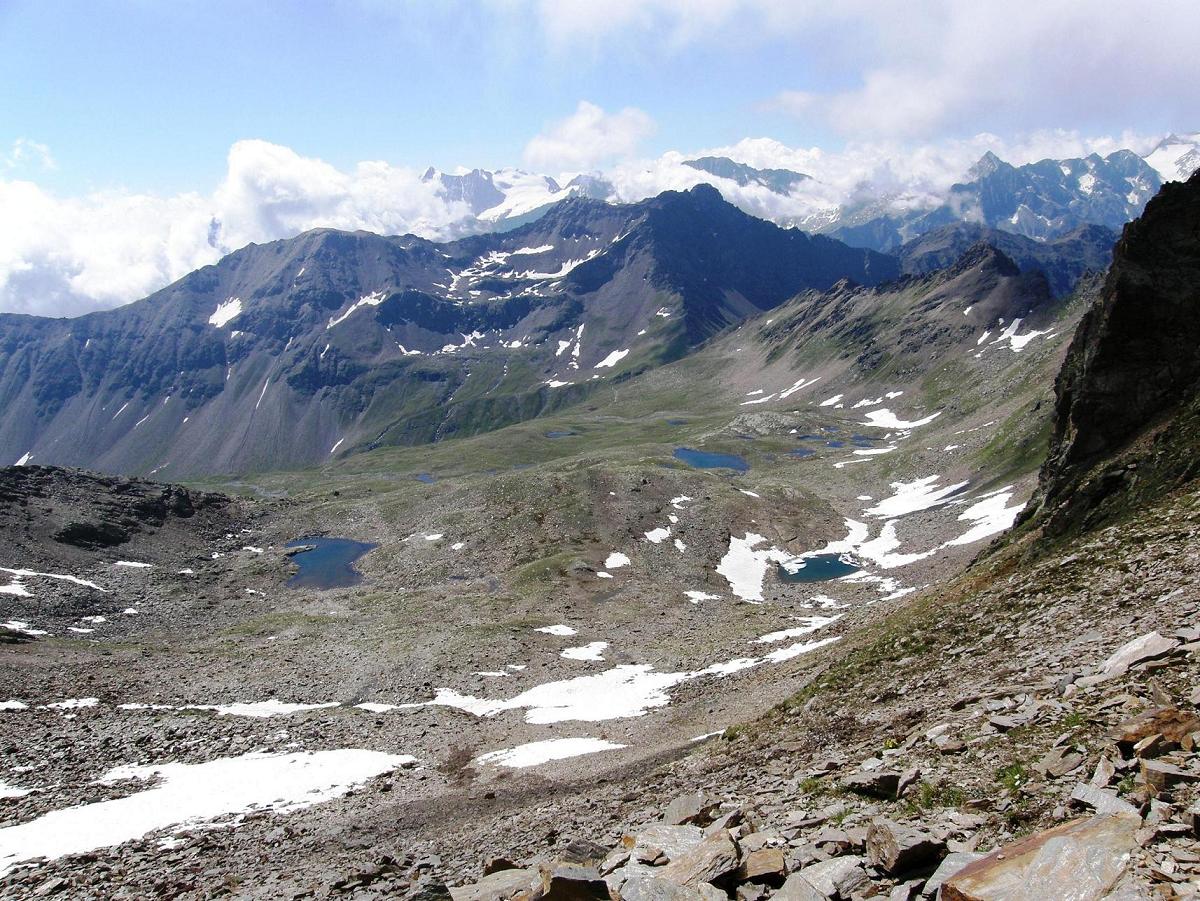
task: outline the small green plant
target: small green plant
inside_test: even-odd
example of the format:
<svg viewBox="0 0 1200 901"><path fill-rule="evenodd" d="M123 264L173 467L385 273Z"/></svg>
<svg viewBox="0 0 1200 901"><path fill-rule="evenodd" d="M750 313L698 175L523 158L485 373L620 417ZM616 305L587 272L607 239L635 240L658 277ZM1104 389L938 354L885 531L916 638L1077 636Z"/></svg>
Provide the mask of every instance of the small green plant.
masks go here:
<svg viewBox="0 0 1200 901"><path fill-rule="evenodd" d="M1011 793L1016 794L1029 779L1029 773L1023 762L1015 761L997 770L996 776L1001 786Z"/></svg>
<svg viewBox="0 0 1200 901"><path fill-rule="evenodd" d="M819 796L825 794L828 789L827 783L816 777L808 777L803 779L798 783L798 787L803 794L814 796Z"/></svg>
<svg viewBox="0 0 1200 901"><path fill-rule="evenodd" d="M936 783L922 781L913 792L906 796L908 811L910 815L916 815L929 810L944 808L959 808L966 802L966 792L959 787L940 781Z"/></svg>
<svg viewBox="0 0 1200 901"><path fill-rule="evenodd" d="M1072 711L1062 718L1062 728L1071 730L1083 727L1087 721L1082 712L1078 711Z"/></svg>

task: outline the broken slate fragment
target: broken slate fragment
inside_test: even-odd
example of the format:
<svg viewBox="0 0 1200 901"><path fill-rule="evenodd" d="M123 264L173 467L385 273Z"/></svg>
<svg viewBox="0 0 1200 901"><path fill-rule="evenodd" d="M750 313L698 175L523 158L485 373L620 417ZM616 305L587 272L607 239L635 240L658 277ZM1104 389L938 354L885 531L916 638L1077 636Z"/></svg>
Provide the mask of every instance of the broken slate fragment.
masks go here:
<svg viewBox="0 0 1200 901"><path fill-rule="evenodd" d="M1124 813L1137 815L1138 811L1136 807L1121 798L1114 792L1079 782L1075 787L1070 796L1070 800L1073 804L1090 807L1098 814Z"/></svg>
<svg viewBox="0 0 1200 901"><path fill-rule="evenodd" d="M672 860L670 864L657 870L656 875L680 885L696 885L700 883L712 883L735 871L739 864L739 849L727 829L707 837L695 847Z"/></svg>
<svg viewBox="0 0 1200 901"><path fill-rule="evenodd" d="M970 864L942 884L941 895L942 901L988 901L1017 898L1070 898L1074 901L1092 901L1103 897L1126 874L1136 842L1135 835L1142 821L1136 815L1110 814L1072 821L1005 846Z"/></svg>
<svg viewBox="0 0 1200 901"><path fill-rule="evenodd" d="M868 859L873 866L890 876L902 874L924 867L931 867L946 854L945 843L928 833L910 826L881 818L872 822L868 829L866 837L866 850Z"/></svg>
<svg viewBox="0 0 1200 901"><path fill-rule="evenodd" d="M677 797L669 803L663 814L662 820L666 823L672 825L694 825L703 827L711 823L716 816L720 807L718 803L700 794L685 794Z"/></svg>
<svg viewBox="0 0 1200 901"><path fill-rule="evenodd" d="M901 774L891 770L879 770L861 771L842 778L842 786L853 792L888 799L894 799L901 780Z"/></svg>
<svg viewBox="0 0 1200 901"><path fill-rule="evenodd" d="M1146 783L1158 792L1182 782L1193 782L1200 781L1200 774L1185 770L1163 761L1147 759L1142 759L1141 764L1141 772Z"/></svg>
<svg viewBox="0 0 1200 901"><path fill-rule="evenodd" d="M1179 640L1164 637L1155 630L1125 644L1110 656L1097 674L1081 678L1075 683L1083 687L1092 686L1112 679L1124 674L1131 667L1139 663L1159 658L1166 655L1179 645Z"/></svg>

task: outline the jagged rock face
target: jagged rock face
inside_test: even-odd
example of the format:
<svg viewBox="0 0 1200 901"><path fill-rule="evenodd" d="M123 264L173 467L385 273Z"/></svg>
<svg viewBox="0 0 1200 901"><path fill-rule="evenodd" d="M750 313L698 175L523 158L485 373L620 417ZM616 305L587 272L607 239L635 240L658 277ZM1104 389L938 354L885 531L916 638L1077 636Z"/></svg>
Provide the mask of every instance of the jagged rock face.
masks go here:
<svg viewBox="0 0 1200 901"><path fill-rule="evenodd" d="M826 289L844 277L871 285L899 274L895 259L756 220L724 202L711 186L622 206L579 198L564 201L529 226L438 245L418 238L318 230L272 244L248 246L133 305L70 320L0 315L0 460L63 464L172 477L271 469L315 463L356 447L420 443L493 429L571 403L608 377L676 358L717 331L809 288Z"/></svg>
<svg viewBox="0 0 1200 901"><path fill-rule="evenodd" d="M1124 149L1103 157L1093 154L1081 159L1045 160L1017 167L1003 161L989 152L971 168L966 181L953 185L945 202L932 209L925 207L903 213L874 201L861 208L845 208L822 230L850 244L889 252L928 232L958 222L970 222L1040 241L1052 241L1067 236L1084 225L1098 225L1115 231L1139 213L1161 185L1159 173L1138 155Z"/></svg>
<svg viewBox="0 0 1200 901"><path fill-rule="evenodd" d="M1185 420L1194 419L1197 390L1200 385L1200 176L1193 176L1187 183L1169 183L1148 205L1142 218L1128 225L1115 249L1114 260L1101 299L1089 309L1081 321L1057 381L1056 425L1049 456L1041 474L1042 510L1051 533L1079 528L1081 517L1116 491L1131 487L1139 461L1168 482L1194 473L1194 456L1179 444L1190 441L1191 432ZM1137 452L1113 471L1097 474L1090 470L1130 447L1131 443L1151 430L1160 429L1157 448Z"/></svg>

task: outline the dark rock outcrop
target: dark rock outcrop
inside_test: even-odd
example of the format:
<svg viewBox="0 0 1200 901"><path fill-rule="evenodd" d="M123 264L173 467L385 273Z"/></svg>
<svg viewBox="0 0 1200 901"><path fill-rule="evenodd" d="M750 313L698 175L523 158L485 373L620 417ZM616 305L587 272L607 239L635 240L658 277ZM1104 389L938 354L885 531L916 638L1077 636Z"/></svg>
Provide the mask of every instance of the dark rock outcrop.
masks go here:
<svg viewBox="0 0 1200 901"><path fill-rule="evenodd" d="M27 465L0 468L0 551L9 565L67 565L91 558L89 553L119 546L125 551L143 552L196 541L203 534L225 534L240 511L231 497L140 479L123 478L51 466Z"/></svg>
<svg viewBox="0 0 1200 901"><path fill-rule="evenodd" d="M1077 330L1056 384L1055 427L1047 460L1041 472L1038 502L1030 505L1028 520L1036 520L1049 538L1083 531L1200 474L1200 405L1196 399L1200 381L1200 176L1183 183L1169 183L1147 206L1144 215L1124 228L1101 298L1087 311Z"/></svg>

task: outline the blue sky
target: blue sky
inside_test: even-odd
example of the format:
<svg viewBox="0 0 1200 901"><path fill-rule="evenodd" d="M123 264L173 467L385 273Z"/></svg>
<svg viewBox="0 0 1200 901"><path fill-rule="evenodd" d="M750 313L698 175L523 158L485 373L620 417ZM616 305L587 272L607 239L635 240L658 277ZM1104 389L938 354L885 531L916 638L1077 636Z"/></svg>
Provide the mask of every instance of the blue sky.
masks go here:
<svg viewBox="0 0 1200 901"><path fill-rule="evenodd" d="M813 123L803 123L767 103L786 84L832 86L837 80L812 72L792 41L765 36L671 47L648 34L598 47L549 40L535 16L506 15L485 4L445 3L382 5L362 3L126 2L0 2L0 82L16 89L0 92L0 147L24 137L50 147L58 167L39 181L67 191L115 185L172 192L210 185L220 177L229 145L242 138L264 138L344 167L369 158L412 166L501 165L519 163L525 143L551 120L568 115L582 98L608 109L635 105L653 116L657 127L644 146L650 154L669 147L723 145L750 134L771 134L788 143L823 143L832 137Z"/></svg>
<svg viewBox="0 0 1200 901"><path fill-rule="evenodd" d="M1004 0L306 0L0 0L0 311L71 315L136 299L250 241L274 240L320 226L448 238L470 227L461 210L419 177L425 168L518 166L560 178L582 171L603 171L622 201L691 186L699 176L681 161L711 151L755 166L789 168L814 176L790 195L734 198L757 216L812 222L852 197L886 195L916 207L933 203L987 149L1016 164L1128 148L1144 154L1167 132L1200 130L1200 19L1193 0Z"/></svg>

